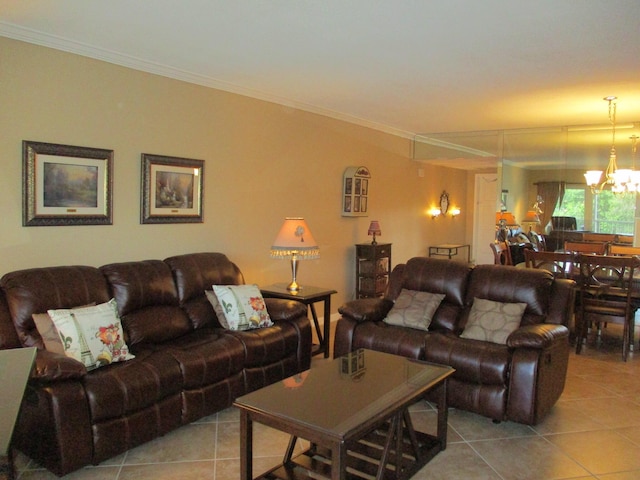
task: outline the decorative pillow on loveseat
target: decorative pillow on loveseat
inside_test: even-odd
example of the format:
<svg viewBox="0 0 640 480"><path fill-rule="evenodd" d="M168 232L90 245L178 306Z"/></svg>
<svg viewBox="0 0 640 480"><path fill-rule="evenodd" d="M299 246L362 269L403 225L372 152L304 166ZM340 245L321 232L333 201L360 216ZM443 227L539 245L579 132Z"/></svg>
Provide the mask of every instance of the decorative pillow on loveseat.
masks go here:
<svg viewBox="0 0 640 480"><path fill-rule="evenodd" d="M434 315L437 309L444 298L446 294L435 294L435 293L402 289L393 306L383 321L388 324L423 330L427 331Z"/></svg>
<svg viewBox="0 0 640 480"><path fill-rule="evenodd" d="M118 314L115 298L108 302L90 307L71 309L48 310L48 314L51 318L62 341L65 355L82 362L87 368L92 369L115 362L125 361L134 358L124 340L124 335Z"/></svg>
<svg viewBox="0 0 640 480"><path fill-rule="evenodd" d="M213 285L213 291L205 291L207 297L214 309L219 321L224 328L231 330L244 330L256 328L271 327L273 323L267 311L263 297L257 285Z"/></svg>
<svg viewBox="0 0 640 480"><path fill-rule="evenodd" d="M501 344L505 344L508 337L512 332L519 328L523 314L527 306L527 303L503 303L475 297L473 302L467 323L460 337L463 338L487 341Z"/></svg>

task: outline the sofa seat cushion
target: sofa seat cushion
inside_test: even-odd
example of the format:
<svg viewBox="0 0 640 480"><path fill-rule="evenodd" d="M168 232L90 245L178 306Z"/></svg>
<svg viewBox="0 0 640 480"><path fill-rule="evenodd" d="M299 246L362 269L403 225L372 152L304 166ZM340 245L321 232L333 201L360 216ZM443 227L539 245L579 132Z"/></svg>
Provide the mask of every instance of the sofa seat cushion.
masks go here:
<svg viewBox="0 0 640 480"><path fill-rule="evenodd" d="M457 371L453 374L455 378L475 384L498 385L507 385L511 355L507 346L494 343L468 339L463 339L450 334L433 332L425 335L425 360L451 366Z"/></svg>
<svg viewBox="0 0 640 480"><path fill-rule="evenodd" d="M123 417L139 411L158 403L164 399L180 392L183 386L183 381L179 365L171 355L163 351L143 350L136 352L136 358L126 362L116 363L91 371L82 378L90 409L92 424L115 418Z"/></svg>
<svg viewBox="0 0 640 480"><path fill-rule="evenodd" d="M369 349L402 356L409 358L424 359L424 337L429 334L421 330L390 325L382 322L363 322L358 324L353 335L352 346L352 350L363 348Z"/></svg>
<svg viewBox="0 0 640 480"><path fill-rule="evenodd" d="M245 331L226 331L228 335L232 336L240 341L244 348L244 362L246 367L265 366L282 360L291 356L297 356L297 352L301 341L299 329L291 322L277 322L273 326L259 329L253 329Z"/></svg>
<svg viewBox="0 0 640 480"><path fill-rule="evenodd" d="M245 364L245 348L242 342L233 336L220 329L201 329L165 344L166 352L172 356L179 365L182 377L182 382L185 389L194 389L213 384L231 377L242 372Z"/></svg>

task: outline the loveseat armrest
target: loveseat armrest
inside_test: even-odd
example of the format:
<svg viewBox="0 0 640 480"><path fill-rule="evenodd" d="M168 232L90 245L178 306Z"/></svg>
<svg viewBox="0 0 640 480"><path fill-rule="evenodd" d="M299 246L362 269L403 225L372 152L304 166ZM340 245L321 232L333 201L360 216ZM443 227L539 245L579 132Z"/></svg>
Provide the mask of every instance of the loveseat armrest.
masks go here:
<svg viewBox="0 0 640 480"><path fill-rule="evenodd" d="M302 303L297 301L273 298L264 298L265 304L270 317L273 322L291 321L300 318L301 316L306 317L307 315L307 306Z"/></svg>
<svg viewBox="0 0 640 480"><path fill-rule="evenodd" d="M507 346L511 348L529 348L544 349L549 347L559 339L565 342L569 335L569 329L563 325L549 324L538 324L534 325L529 325L521 327L509 335L507 339Z"/></svg>
<svg viewBox="0 0 640 480"><path fill-rule="evenodd" d="M74 359L58 353L54 353L46 350L37 350L35 361L35 366L32 370L30 380L38 382L54 382L67 380L80 379L87 374L86 367L80 362Z"/></svg>
<svg viewBox="0 0 640 480"><path fill-rule="evenodd" d="M350 301L341 306L338 310L340 314L357 322L372 321L380 321L384 319L393 306L393 302L391 300L383 298L364 298Z"/></svg>

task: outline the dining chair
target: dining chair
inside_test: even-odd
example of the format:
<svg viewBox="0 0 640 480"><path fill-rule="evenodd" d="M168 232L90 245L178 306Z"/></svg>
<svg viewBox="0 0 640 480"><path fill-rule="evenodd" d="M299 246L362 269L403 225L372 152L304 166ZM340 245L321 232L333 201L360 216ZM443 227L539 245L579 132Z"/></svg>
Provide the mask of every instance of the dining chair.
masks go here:
<svg viewBox="0 0 640 480"><path fill-rule="evenodd" d="M606 242L613 243L619 237L615 234L595 233L582 233L582 242Z"/></svg>
<svg viewBox="0 0 640 480"><path fill-rule="evenodd" d="M501 265L513 265L510 248L507 242L491 242L490 246L494 256L494 264Z"/></svg>
<svg viewBox="0 0 640 480"><path fill-rule="evenodd" d="M616 235L616 239L615 239L614 243L624 245L629 245L629 246L633 245L634 240L634 236L632 235Z"/></svg>
<svg viewBox="0 0 640 480"><path fill-rule="evenodd" d="M609 247L609 255L624 255L628 256L635 255L640 256L640 247L635 247L630 245L612 244Z"/></svg>
<svg viewBox="0 0 640 480"><path fill-rule="evenodd" d="M639 306L638 302L640 298L634 274L640 266L640 258L633 256L621 256L578 254L577 259L580 271L578 284L580 289L578 314L576 318L576 354L580 354L583 344L586 340L588 329L590 325L610 322L623 324L623 336L622 359L627 362L629 351L633 350L634 340L635 312Z"/></svg>
<svg viewBox="0 0 640 480"><path fill-rule="evenodd" d="M536 232L531 231L529 235L533 249L539 251L547 251L546 240L544 236Z"/></svg>
<svg viewBox="0 0 640 480"><path fill-rule="evenodd" d="M564 251L572 253L580 253L601 255L605 255L607 252L608 242L574 242L566 241L564 245Z"/></svg>
<svg viewBox="0 0 640 480"><path fill-rule="evenodd" d="M554 277L559 278L573 278L573 274L575 261L575 254L564 252L552 252L529 250L524 250L525 268L543 269L551 272Z"/></svg>

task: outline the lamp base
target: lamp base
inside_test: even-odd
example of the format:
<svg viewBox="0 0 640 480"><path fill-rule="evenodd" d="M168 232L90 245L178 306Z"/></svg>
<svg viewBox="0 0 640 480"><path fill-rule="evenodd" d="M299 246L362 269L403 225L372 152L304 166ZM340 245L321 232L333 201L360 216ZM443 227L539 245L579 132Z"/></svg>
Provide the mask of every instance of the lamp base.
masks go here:
<svg viewBox="0 0 640 480"><path fill-rule="evenodd" d="M287 286L287 290L293 293L297 292L303 288L298 284L296 280L297 272L298 261L297 254L293 253L291 260L292 282Z"/></svg>

